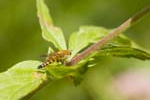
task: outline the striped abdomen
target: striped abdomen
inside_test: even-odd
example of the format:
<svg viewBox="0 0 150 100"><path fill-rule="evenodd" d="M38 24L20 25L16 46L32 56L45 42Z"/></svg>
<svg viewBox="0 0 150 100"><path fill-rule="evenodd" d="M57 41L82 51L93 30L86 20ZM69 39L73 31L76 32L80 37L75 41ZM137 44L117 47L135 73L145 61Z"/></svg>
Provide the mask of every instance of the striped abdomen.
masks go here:
<svg viewBox="0 0 150 100"><path fill-rule="evenodd" d="M63 63L67 57L67 56L71 54L72 53L68 50L61 50L63 51L59 51L55 53L54 53L46 58L46 59L39 67L38 65L38 69L42 68L54 62L62 62Z"/></svg>

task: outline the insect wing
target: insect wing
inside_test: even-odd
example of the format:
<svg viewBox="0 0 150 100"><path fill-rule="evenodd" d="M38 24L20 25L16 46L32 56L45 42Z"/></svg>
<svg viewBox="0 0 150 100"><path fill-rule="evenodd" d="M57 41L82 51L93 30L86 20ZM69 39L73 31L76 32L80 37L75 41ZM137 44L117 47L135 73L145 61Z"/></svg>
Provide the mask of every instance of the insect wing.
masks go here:
<svg viewBox="0 0 150 100"><path fill-rule="evenodd" d="M52 56L52 54L43 54L38 57L43 58L44 58Z"/></svg>

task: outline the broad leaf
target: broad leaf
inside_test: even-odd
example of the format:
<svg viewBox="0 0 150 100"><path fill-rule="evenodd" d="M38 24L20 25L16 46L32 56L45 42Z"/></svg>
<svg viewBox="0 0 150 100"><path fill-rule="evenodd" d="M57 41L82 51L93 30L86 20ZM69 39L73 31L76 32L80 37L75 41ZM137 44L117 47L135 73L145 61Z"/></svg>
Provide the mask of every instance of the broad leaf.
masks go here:
<svg viewBox="0 0 150 100"><path fill-rule="evenodd" d="M139 50L139 49L126 46L110 46L112 47L107 47L103 48L97 52L99 53L95 54L98 56L110 56L121 57L130 58L131 57L143 60L150 60L150 53L146 52L147 51Z"/></svg>
<svg viewBox="0 0 150 100"><path fill-rule="evenodd" d="M59 28L54 26L52 22L51 16L50 16L48 8L44 2L44 0L37 0L37 5L38 15L40 23L40 24L42 31L42 35L44 39L48 41L53 43L57 49L58 48L59 50L63 50L67 49L65 40L63 34L62 30Z"/></svg>
<svg viewBox="0 0 150 100"><path fill-rule="evenodd" d="M69 50L73 51L72 52L72 56L74 56L80 51L91 44L91 43L95 43L96 42L109 33L111 30L106 29L102 27L90 26L84 26L80 27L80 28L78 32L76 32L72 33L70 37L69 44ZM131 44L130 40L123 35L120 35L120 36L113 40L111 43L118 45L129 45L127 46L131 45Z"/></svg>
<svg viewBox="0 0 150 100"><path fill-rule="evenodd" d="M2 73L0 73L0 99L3 100L17 100L23 98L24 98L30 95L34 92L45 82L46 82L47 77L46 76L44 73L38 73L37 70L37 66L42 63L38 61L25 61L20 63L19 63L13 66L13 67Z"/></svg>

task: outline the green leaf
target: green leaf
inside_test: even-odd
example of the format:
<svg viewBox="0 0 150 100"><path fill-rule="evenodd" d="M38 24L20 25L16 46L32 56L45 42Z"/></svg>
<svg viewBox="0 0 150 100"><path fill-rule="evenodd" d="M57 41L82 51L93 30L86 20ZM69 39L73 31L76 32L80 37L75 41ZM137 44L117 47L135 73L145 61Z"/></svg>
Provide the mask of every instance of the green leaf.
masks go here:
<svg viewBox="0 0 150 100"><path fill-rule="evenodd" d="M73 73L76 69L76 67L70 67L61 65L59 66L49 65L45 67L45 69L49 75L50 76L54 79L59 79L65 77L69 75L71 75L71 73Z"/></svg>
<svg viewBox="0 0 150 100"><path fill-rule="evenodd" d="M84 74L87 72L88 68L89 64L90 65L88 60L87 59L82 62L84 63L78 64L78 66L76 68L76 70L71 76L73 82L76 86L79 85L84 78Z"/></svg>
<svg viewBox="0 0 150 100"><path fill-rule="evenodd" d="M98 56L110 56L121 57L130 58L131 57L136 58L142 60L150 60L150 53L146 52L147 51L139 50L139 49L126 46L110 46L112 47L107 47L103 48L97 52L99 53L95 54Z"/></svg>
<svg viewBox="0 0 150 100"><path fill-rule="evenodd" d="M69 44L69 50L73 51L72 52L72 57L74 56L79 52L88 46L92 43L94 43L101 39L102 38L112 30L109 30L102 27L90 26L83 26L81 27L80 28L78 32L76 32L72 33L70 37ZM126 37L124 35L120 35L120 36L113 40L111 43L118 45L122 44L123 45L131 45L130 40Z"/></svg>
<svg viewBox="0 0 150 100"><path fill-rule="evenodd" d="M66 77L71 77L68 79L71 79L75 85L81 84L79 83L83 80L84 74L87 70L88 68L88 59L85 60L83 60L78 64L74 66L69 66L57 65L53 66L55 65L49 65L44 68L44 70L46 70L48 75L51 76L51 79L58 79Z"/></svg>
<svg viewBox="0 0 150 100"><path fill-rule="evenodd" d="M3 100L18 100L22 98L28 97L29 96L39 88L46 80L47 79L46 74L42 73L38 73L37 70L37 66L42 63L38 61L24 61L22 62L17 64L13 66L13 67L2 73L0 73L0 99Z"/></svg>
<svg viewBox="0 0 150 100"><path fill-rule="evenodd" d="M44 39L48 41L53 43L57 49L61 50L65 50L67 49L65 40L63 34L62 30L59 28L53 25L51 17L49 13L49 12L48 8L44 2L44 0L37 0L37 5L38 15L40 23L40 24L42 31L42 35Z"/></svg>

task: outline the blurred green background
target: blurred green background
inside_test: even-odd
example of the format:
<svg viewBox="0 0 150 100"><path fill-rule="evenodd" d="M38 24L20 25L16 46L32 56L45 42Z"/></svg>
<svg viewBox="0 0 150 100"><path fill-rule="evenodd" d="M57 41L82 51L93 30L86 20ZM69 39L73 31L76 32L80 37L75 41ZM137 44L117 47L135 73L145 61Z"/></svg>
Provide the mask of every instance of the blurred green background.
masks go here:
<svg viewBox="0 0 150 100"><path fill-rule="evenodd" d="M1 72L6 70L10 67L18 62L25 60L40 60L39 55L46 53L49 43L43 40L41 36L41 32L40 28L36 14L36 4L35 0L0 0L0 70ZM134 59L127 59L110 57L106 57L99 59L98 58L99 62L96 67L91 68L86 74L83 82L79 86L75 87L71 82L66 79L59 80L55 82L49 84L32 97L31 100L125 100L142 100L129 95L128 94L124 96L115 86L116 78L119 75L132 69L133 72L138 69L143 70L143 69L147 70L150 69L150 61L141 61ZM89 0L45 0L51 11L52 16L56 26L60 26L63 30L67 39L73 31L77 31L80 25L89 25L102 26L108 28L114 28L121 24L121 23L146 6L150 5L150 0ZM139 23L125 32L128 37L147 50L150 51L150 14L147 16ZM149 96L148 98L143 100L150 100Z"/></svg>

